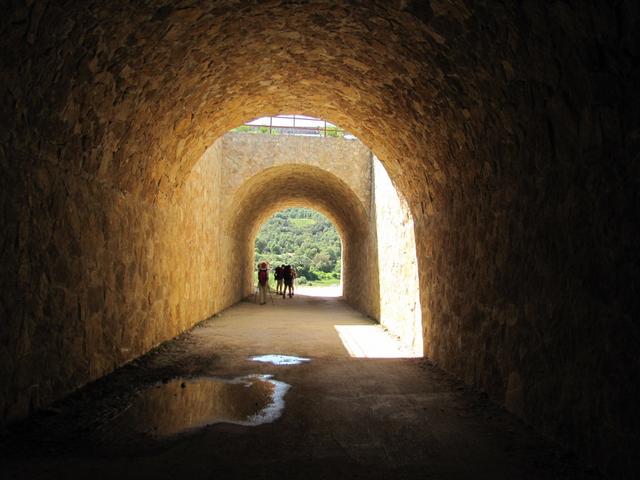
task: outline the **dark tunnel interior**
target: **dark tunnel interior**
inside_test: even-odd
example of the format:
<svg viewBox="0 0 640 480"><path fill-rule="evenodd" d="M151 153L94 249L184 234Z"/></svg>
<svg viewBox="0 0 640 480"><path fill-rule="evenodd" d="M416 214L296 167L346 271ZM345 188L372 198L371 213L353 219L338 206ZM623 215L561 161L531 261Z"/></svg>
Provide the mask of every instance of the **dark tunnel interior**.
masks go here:
<svg viewBox="0 0 640 480"><path fill-rule="evenodd" d="M303 203L327 213L345 233L352 257L366 259L365 210L337 178L305 166L267 171L268 182L296 182L298 196L271 199L270 205L251 206L258 185L247 184L243 195L224 197L207 178L201 159L215 154L217 139L252 117L292 112L325 118L349 131L379 158L410 209L414 226L425 358L576 455L579 460L616 479L638 475L637 453L640 356L637 226L640 188L640 3L629 0L547 1L466 0L212 1L4 1L0 17L0 220L3 226L0 238L0 425L11 425L113 371L240 301L245 292L226 286L208 266L225 251L211 246L233 236L242 253L262 221L280 207ZM345 299L375 318L373 287L353 284L345 292ZM241 206L232 219L216 214L231 200ZM365 264L352 259L357 278Z"/></svg>

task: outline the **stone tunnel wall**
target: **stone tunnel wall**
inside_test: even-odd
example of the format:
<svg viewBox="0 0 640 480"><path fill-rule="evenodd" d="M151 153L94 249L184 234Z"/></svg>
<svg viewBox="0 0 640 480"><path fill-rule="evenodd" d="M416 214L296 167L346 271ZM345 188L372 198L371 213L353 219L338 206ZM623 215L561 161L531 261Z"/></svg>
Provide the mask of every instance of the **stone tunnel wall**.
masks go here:
<svg viewBox="0 0 640 480"><path fill-rule="evenodd" d="M406 200L398 193L383 166L374 156L371 165L373 178L371 199L373 215L371 226L377 239L378 269L379 273L378 280L380 295L380 310L378 318L381 324L401 340L405 347L418 356L424 355L423 342L424 335L422 321L421 302L413 218Z"/></svg>
<svg viewBox="0 0 640 480"><path fill-rule="evenodd" d="M355 194L368 212L371 195L370 151L360 140L329 137L318 137L287 135L269 135L231 132L221 137L223 179L222 186L222 195L231 198L247 179L269 168L287 165L306 165L320 168L343 180ZM268 201L267 197L256 201Z"/></svg>
<svg viewBox="0 0 640 480"><path fill-rule="evenodd" d="M640 82L637 2L619 2L616 7L607 2L548 3L524 1L513 16L495 11L483 18L482 34L472 42L483 52L483 71L467 71L452 80L461 95L442 112L442 126L458 124L433 160L446 167L423 180L428 192L420 199L412 196L423 301L426 356L481 390L536 427L579 452L587 463L597 465L615 478L627 478L640 467L630 445L638 440L640 417L630 402L639 397L640 359L636 353L640 335L638 319L638 256L630 224L637 223L640 138L639 94L636 85ZM448 36L451 65L465 61L458 55L473 37ZM487 82L482 88L468 80L484 74Z"/></svg>
<svg viewBox="0 0 640 480"><path fill-rule="evenodd" d="M537 1L488 0L260 2L191 1L178 6L172 0L87 2L14 2L0 21L0 108L0 205L3 225L2 240L0 383L3 414L25 411L40 398L50 398L106 369L103 341L90 341L81 357L66 364L61 354L83 348L77 333L96 330L87 316L99 310L114 331L127 323L114 312L137 312L151 296L155 312L173 309L164 288L184 292L177 274L154 272L156 262L145 260L149 237L154 238L153 258L191 258L178 247L187 233L175 230L181 206L172 202L203 152L216 138L247 119L276 112L299 112L323 117L351 131L376 153L405 197L414 217L426 351L433 360L602 468L623 478L637 454L632 448L640 427L637 405L640 366L637 353L639 330L637 222L640 136L639 3L633 0ZM146 312L131 328L144 324L154 331L158 319ZM122 271L140 277L125 290ZM103 308L115 295L117 306ZM126 262L133 251L137 262Z"/></svg>
<svg viewBox="0 0 640 480"><path fill-rule="evenodd" d="M17 418L87 382L100 377L228 305L224 299L211 293L218 289L222 280L214 269L202 267L219 256L217 245L221 232L218 146L214 145L192 171L184 186L172 197L146 201L67 167L63 168L52 157L26 175L21 171L3 169L0 202L6 238L17 247L17 253L4 242L2 252L3 274L1 278L3 324L0 333L0 411L3 419ZM14 203L21 195L24 203Z"/></svg>

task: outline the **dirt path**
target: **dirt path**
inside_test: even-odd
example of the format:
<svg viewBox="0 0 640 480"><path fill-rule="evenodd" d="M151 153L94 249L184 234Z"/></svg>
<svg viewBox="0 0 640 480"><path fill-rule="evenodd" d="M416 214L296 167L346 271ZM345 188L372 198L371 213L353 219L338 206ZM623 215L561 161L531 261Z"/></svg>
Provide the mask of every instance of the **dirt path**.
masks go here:
<svg viewBox="0 0 640 480"><path fill-rule="evenodd" d="M571 463L560 450L478 395L467 391L453 379L421 359L402 358L403 351L372 322L337 299L297 295L294 299L276 299L273 305L240 304L207 321L128 366L70 396L28 422L13 427L3 439L0 478L79 478L104 479L305 478L525 479L594 478ZM244 409L264 401L263 393L244 383L252 375L269 375L283 386L284 407L276 421L255 426L220 423L170 436L158 436L160 429L175 428L187 417L199 415L214 402L225 415L244 415ZM298 365L275 365L253 361L249 357L267 354L287 354L310 359ZM217 381L201 387L194 379L200 376ZM157 395L140 406L141 391ZM164 391L173 392L167 397L158 397Z"/></svg>

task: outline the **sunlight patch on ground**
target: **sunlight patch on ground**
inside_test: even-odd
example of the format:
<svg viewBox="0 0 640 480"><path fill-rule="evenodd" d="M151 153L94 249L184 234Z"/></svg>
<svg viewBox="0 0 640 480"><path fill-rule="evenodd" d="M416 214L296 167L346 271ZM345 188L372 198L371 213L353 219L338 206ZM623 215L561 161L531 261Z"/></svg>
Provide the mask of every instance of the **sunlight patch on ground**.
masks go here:
<svg viewBox="0 0 640 480"><path fill-rule="evenodd" d="M334 325L335 328L346 350L352 357L361 358L415 358L420 356L403 346L399 340L392 336L379 325Z"/></svg>
<svg viewBox="0 0 640 480"><path fill-rule="evenodd" d="M295 293L302 295L316 297L338 297L342 296L342 285L320 287L298 286L296 285L295 289Z"/></svg>

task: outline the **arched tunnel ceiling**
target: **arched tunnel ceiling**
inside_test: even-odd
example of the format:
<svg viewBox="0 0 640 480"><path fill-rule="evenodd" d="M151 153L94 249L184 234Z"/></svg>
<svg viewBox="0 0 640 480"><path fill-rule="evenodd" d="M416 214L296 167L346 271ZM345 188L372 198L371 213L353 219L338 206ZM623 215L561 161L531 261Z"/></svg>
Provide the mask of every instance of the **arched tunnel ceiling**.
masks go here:
<svg viewBox="0 0 640 480"><path fill-rule="evenodd" d="M632 319L637 317L637 265L632 225L637 224L638 68L638 2L467 0L255 0L86 0L4 2L0 23L0 211L3 225L2 254L3 327L10 329L0 357L33 363L0 362L0 400L20 412L132 359L117 349L107 356L103 335L85 328L87 310L115 320L111 340L147 324L130 354L140 354L218 307L205 299L216 279L191 268L207 263L208 254L178 247L190 239L182 221L191 206L177 205L171 194L179 189L197 201L208 197L190 192L186 177L208 146L231 128L251 118L274 113L303 113L328 119L358 136L382 161L414 214L427 352L436 362L566 443L581 449L586 459L606 454L608 465L620 464L618 451L637 457L624 433L636 408L628 391L638 373L624 360L635 351ZM91 348L75 349L81 331ZM147 263L164 275L149 275ZM216 240L213 227L202 238ZM157 298L150 310L147 291ZM158 318L172 318L166 330ZM86 355L73 358L66 353L77 350ZM610 371L623 375L612 384Z"/></svg>
<svg viewBox="0 0 640 480"><path fill-rule="evenodd" d="M410 187L414 178L424 178L427 170L444 168L432 154L439 151L438 142L443 141L437 120L461 97L462 84L448 73L473 64L471 58L457 58L436 31L425 23L432 11L420 2L347 0L320 3L197 1L186 4L158 0L151 2L92 2L48 5L47 24L38 31L44 45L57 44L49 66L45 64L39 82L49 83L59 115L59 127L91 144L83 145L82 167L127 191L153 193L180 185L205 148L226 131L255 116L285 112L305 113L323 117L354 133L376 153L400 187ZM449 2L446 13L451 28L459 28L469 15L461 2ZM471 89L480 75L465 77L464 88ZM80 75L64 75L69 68L78 68ZM466 57L465 48L455 50L458 57ZM19 51L12 51L13 60L19 63ZM455 130L450 117L447 131ZM432 167L424 159L432 157Z"/></svg>
<svg viewBox="0 0 640 480"><path fill-rule="evenodd" d="M292 206L305 206L313 208L324 214L334 223L345 240L359 238L366 234L368 218L364 207L350 187L336 176L322 169L306 165L298 165L294 164L269 168L247 180L236 193L231 201L234 207L227 221L227 231L232 232L240 239L251 241L264 221L276 211Z"/></svg>

